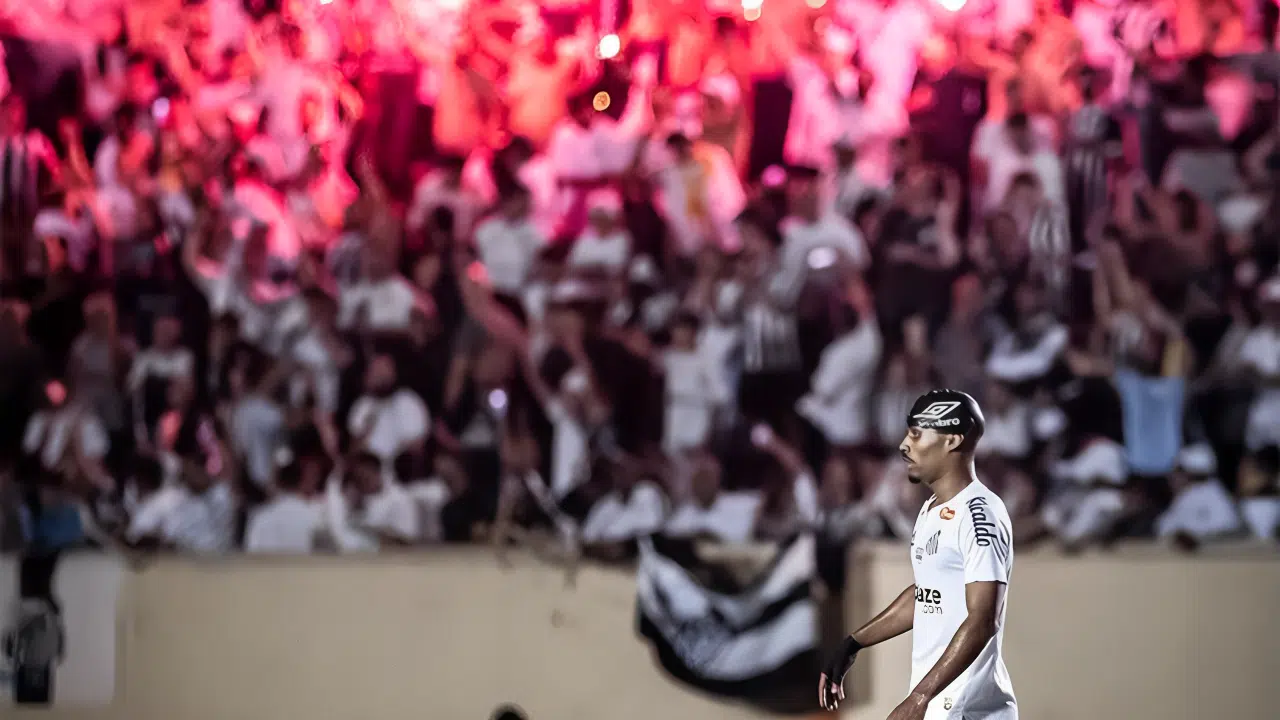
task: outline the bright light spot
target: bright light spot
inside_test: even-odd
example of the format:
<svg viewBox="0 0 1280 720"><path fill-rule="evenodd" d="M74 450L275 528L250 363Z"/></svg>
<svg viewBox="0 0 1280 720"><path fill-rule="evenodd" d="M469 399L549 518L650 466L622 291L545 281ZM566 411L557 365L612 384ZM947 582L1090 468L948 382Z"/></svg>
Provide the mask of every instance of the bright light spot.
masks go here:
<svg viewBox="0 0 1280 720"><path fill-rule="evenodd" d="M757 6L752 8L744 8L744 19L749 22L753 22L757 20L761 17L761 9Z"/></svg>
<svg viewBox="0 0 1280 720"><path fill-rule="evenodd" d="M449 12L459 10L463 4L463 0L436 0L436 4L439 8Z"/></svg>
<svg viewBox="0 0 1280 720"><path fill-rule="evenodd" d="M611 104L611 98L608 92L602 91L596 94L593 99L593 106L595 110L602 112L608 109Z"/></svg>
<svg viewBox="0 0 1280 720"><path fill-rule="evenodd" d="M852 54L854 47L854 41L852 36L847 32L842 29L835 26L831 26L827 30L824 36L825 40L825 44L828 51L838 55L848 55Z"/></svg>
<svg viewBox="0 0 1280 720"><path fill-rule="evenodd" d="M66 399L67 393L66 388L59 381L51 381L45 386L46 395L49 401L55 406L59 406Z"/></svg>
<svg viewBox="0 0 1280 720"><path fill-rule="evenodd" d="M956 12L962 9L965 5L967 0L937 0L938 3L942 8L951 12Z"/></svg>
<svg viewBox="0 0 1280 720"><path fill-rule="evenodd" d="M781 167L777 165L771 165L762 172L761 179L762 184L768 188L777 188L786 182L786 171Z"/></svg>
<svg viewBox="0 0 1280 720"><path fill-rule="evenodd" d="M331 4L334 0L318 0L320 5L327 5Z"/></svg>
<svg viewBox="0 0 1280 720"><path fill-rule="evenodd" d="M744 10L757 9L761 9L764 0L741 0L741 5Z"/></svg>
<svg viewBox="0 0 1280 720"><path fill-rule="evenodd" d="M602 37L599 41L596 52L599 59L610 59L617 56L620 50L620 40L618 35L614 34L609 34Z"/></svg>
<svg viewBox="0 0 1280 720"><path fill-rule="evenodd" d="M828 268L835 264L838 255L834 249L828 247L814 248L808 253L807 260L809 267L814 270L818 270Z"/></svg>
<svg viewBox="0 0 1280 720"><path fill-rule="evenodd" d="M825 6L827 0L806 0L807 6L813 9L819 9Z"/></svg>
<svg viewBox="0 0 1280 720"><path fill-rule="evenodd" d="M506 392L502 389L495 389L489 393L488 400L490 407L495 411L501 412L506 409L508 402L508 397Z"/></svg>

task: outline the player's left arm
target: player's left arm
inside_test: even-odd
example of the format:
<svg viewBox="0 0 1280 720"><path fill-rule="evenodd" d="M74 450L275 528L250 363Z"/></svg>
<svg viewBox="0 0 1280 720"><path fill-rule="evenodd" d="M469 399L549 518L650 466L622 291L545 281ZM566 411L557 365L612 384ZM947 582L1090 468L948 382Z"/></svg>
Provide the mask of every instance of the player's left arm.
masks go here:
<svg viewBox="0 0 1280 720"><path fill-rule="evenodd" d="M967 615L941 657L913 690L912 699L926 704L944 690L973 663L986 645L996 634L1000 609L1004 601L1012 566L1012 533L1007 515L976 499L961 514L958 540L963 558Z"/></svg>
<svg viewBox="0 0 1280 720"><path fill-rule="evenodd" d="M965 592L968 615L956 632L945 651L934 666L916 686L911 694L927 704L947 687L973 663L986 645L995 636L997 614L1007 586L1004 582L994 581L968 582Z"/></svg>

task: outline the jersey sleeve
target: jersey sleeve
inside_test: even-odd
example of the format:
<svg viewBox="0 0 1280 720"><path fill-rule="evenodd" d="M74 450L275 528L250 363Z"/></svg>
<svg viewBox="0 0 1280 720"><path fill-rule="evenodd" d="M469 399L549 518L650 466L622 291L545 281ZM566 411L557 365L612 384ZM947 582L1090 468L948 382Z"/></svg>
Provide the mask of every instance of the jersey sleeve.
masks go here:
<svg viewBox="0 0 1280 720"><path fill-rule="evenodd" d="M961 524L959 528L959 545L963 556L964 578L966 584L977 582L994 582L1008 583L1012 569L1013 553L1011 527L1006 514L997 511L982 498L975 498L961 517Z"/></svg>

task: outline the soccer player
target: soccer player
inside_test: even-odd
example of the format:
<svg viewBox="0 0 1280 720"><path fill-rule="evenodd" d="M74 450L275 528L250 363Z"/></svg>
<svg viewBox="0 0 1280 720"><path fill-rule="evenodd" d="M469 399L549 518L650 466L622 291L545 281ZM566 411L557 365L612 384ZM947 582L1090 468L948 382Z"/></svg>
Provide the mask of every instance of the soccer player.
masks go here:
<svg viewBox="0 0 1280 720"><path fill-rule="evenodd" d="M900 447L912 483L926 483L933 493L918 515L912 537L910 555L915 580L886 609L844 640L841 650L826 665L820 679L820 704L830 711L844 698L843 681L859 650L913 631L911 693L891 714L888 720L1017 720L1018 714L1010 678L1001 655L1007 592L1013 561L1010 519L1002 500L975 477L973 454L984 429L984 417L974 398L960 391L935 389L919 398L909 412L907 434Z"/></svg>

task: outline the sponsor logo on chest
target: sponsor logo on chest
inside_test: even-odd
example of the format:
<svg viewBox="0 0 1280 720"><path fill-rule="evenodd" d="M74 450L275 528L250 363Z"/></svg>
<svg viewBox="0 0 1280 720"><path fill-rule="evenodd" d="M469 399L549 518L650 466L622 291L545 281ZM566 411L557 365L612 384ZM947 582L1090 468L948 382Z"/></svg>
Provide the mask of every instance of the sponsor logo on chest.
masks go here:
<svg viewBox="0 0 1280 720"><path fill-rule="evenodd" d="M926 614L935 614L939 615L943 614L942 599L942 594L939 590L917 586L915 593L915 598L917 606L921 613Z"/></svg>

